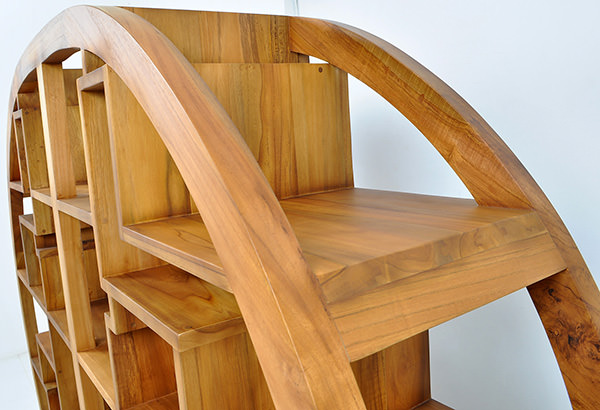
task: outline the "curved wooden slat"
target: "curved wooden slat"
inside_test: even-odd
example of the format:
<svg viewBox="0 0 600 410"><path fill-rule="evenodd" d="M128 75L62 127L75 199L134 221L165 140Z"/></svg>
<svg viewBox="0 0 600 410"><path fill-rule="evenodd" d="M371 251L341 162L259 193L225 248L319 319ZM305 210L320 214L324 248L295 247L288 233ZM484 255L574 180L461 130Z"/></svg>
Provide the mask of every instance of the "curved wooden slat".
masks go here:
<svg viewBox="0 0 600 410"><path fill-rule="evenodd" d="M292 17L290 21L290 41L292 51L311 55L329 62L359 79L381 95L410 120L436 148L461 179L480 205L535 209L548 229L568 268L562 272L528 287L528 289L544 325L559 363L574 408L593 409L600 407L600 293L580 253L562 221L542 191L516 157L480 115L454 91L433 74L410 57L387 42L358 29L337 23L313 19Z"/></svg>
<svg viewBox="0 0 600 410"><path fill-rule="evenodd" d="M111 7L100 8L80 6L66 10L45 27L33 41L18 64L12 86L11 106L22 83L41 62L60 62L79 49L90 51L110 65L132 91L160 134L177 165L204 219L223 264L231 287L235 294L259 358L275 403L280 408L365 408L338 332L323 306L320 290L277 200L239 133L210 91L190 64L166 38L146 21L125 10Z"/></svg>

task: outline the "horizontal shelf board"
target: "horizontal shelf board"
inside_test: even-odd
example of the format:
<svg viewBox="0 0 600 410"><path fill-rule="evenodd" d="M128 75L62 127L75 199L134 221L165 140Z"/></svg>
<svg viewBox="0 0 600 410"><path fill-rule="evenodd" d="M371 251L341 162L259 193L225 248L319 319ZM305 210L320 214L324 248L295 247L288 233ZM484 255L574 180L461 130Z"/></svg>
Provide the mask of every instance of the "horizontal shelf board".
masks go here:
<svg viewBox="0 0 600 410"><path fill-rule="evenodd" d="M15 191L17 191L21 193L25 193L24 192L22 181L9 181L9 188Z"/></svg>
<svg viewBox="0 0 600 410"><path fill-rule="evenodd" d="M77 85L79 90L84 91L99 91L104 90L104 79L106 68L106 64L89 73L85 74L77 79Z"/></svg>
<svg viewBox="0 0 600 410"><path fill-rule="evenodd" d="M535 213L531 211L498 208L480 207L472 200L361 189L347 189L283 200L281 205L293 228L307 260L322 286L326 299L330 303L352 297L378 287L501 245L533 236L546 230ZM212 244L206 228L199 215L188 215L123 227L123 234L126 241L220 287L229 289L219 258Z"/></svg>
<svg viewBox="0 0 600 410"><path fill-rule="evenodd" d="M414 408L413 410L453 410L452 408L445 405L435 400L431 399Z"/></svg>
<svg viewBox="0 0 600 410"><path fill-rule="evenodd" d="M115 409L115 389L111 369L109 352L107 344L103 343L92 350L77 353L79 363L104 399L111 408Z"/></svg>
<svg viewBox="0 0 600 410"><path fill-rule="evenodd" d="M193 276L173 266L163 266L103 279L103 287L109 295L136 316L177 350L182 351L240 333L245 331L245 326L235 299L232 294Z"/></svg>
<svg viewBox="0 0 600 410"><path fill-rule="evenodd" d="M51 207L53 206L52 198L50 192L50 188L38 188L40 189L35 189L31 190L31 197Z"/></svg>
<svg viewBox="0 0 600 410"><path fill-rule="evenodd" d="M179 410L178 396L176 392L170 394L148 402L129 408L128 410Z"/></svg>
<svg viewBox="0 0 600 410"><path fill-rule="evenodd" d="M45 332L36 334L36 339L40 348L40 349L50 364L53 370L57 370L56 369L53 356L52 347L50 336L50 332Z"/></svg>
<svg viewBox="0 0 600 410"><path fill-rule="evenodd" d="M93 225L92 220L91 207L90 202L88 184L76 186L77 196L72 198L57 200L57 206L59 210L89 225Z"/></svg>
<svg viewBox="0 0 600 410"><path fill-rule="evenodd" d="M19 218L19 222L25 227L32 232L35 232L35 226L34 221L33 214L28 214L24 215L20 215Z"/></svg>

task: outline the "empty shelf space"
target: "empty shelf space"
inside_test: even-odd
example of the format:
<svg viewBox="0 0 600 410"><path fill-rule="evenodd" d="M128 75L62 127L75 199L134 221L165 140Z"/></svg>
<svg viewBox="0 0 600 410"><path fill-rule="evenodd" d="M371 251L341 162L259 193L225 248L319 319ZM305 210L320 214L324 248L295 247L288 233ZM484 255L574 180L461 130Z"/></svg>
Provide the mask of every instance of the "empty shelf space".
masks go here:
<svg viewBox="0 0 600 410"><path fill-rule="evenodd" d="M51 341L49 332L44 332L36 335L36 339L41 352L42 352L48 361L51 367L56 370L53 357Z"/></svg>
<svg viewBox="0 0 600 410"><path fill-rule="evenodd" d="M129 410L179 410L178 396L176 392L172 393L167 395L151 401L129 408Z"/></svg>
<svg viewBox="0 0 600 410"><path fill-rule="evenodd" d="M103 287L109 295L136 316L177 350L182 351L245 331L245 326L233 295L190 274L172 266L163 266L103 279Z"/></svg>
<svg viewBox="0 0 600 410"><path fill-rule="evenodd" d="M481 207L471 200L361 189L348 189L332 192L305 196L281 201L281 205L293 228L309 264L321 283L328 302L342 300L392 282L510 243L544 234L546 230L534 211ZM188 215L123 227L123 233L126 241L225 289L229 289L219 258L213 246L206 228L199 215Z"/></svg>
<svg viewBox="0 0 600 410"><path fill-rule="evenodd" d="M78 353L78 357L79 363L98 390L106 402L111 408L115 408L115 390L112 376L109 353L107 344L103 343L94 349Z"/></svg>

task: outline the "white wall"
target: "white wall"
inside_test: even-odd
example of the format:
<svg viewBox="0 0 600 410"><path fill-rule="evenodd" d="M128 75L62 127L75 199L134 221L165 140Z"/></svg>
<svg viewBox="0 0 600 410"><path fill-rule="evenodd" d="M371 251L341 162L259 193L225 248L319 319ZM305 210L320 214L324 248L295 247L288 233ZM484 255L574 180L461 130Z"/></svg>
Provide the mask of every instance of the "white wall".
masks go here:
<svg viewBox="0 0 600 410"><path fill-rule="evenodd" d="M540 185L566 223L596 278L600 283L600 221L597 206L600 201L600 136L600 24L600 3L596 1L507 0L503 1L386 0L299 0L299 15L330 19L359 27L391 42L430 69L463 96L491 125L513 150ZM431 339L433 397L458 409L569 409L570 405L552 352L527 293L522 291L432 330ZM469 196L463 185L417 130L378 96L354 81L351 85L351 107L356 181L358 186L458 196Z"/></svg>
<svg viewBox="0 0 600 410"><path fill-rule="evenodd" d="M596 21L600 13L600 2L576 0L568 2L532 0L495 2L477 0L366 1L298 0L300 14L345 22L376 34L404 50L438 75L474 106L510 146L539 183L567 224L598 282L600 278L600 221L594 205L600 202L600 166L595 159L600 149L600 81L597 76L600 71L600 26ZM548 342L526 293L519 292L431 331L433 396L458 409L569 409L570 405ZM468 197L468 192L421 135L400 115L368 90L354 82L350 85L356 182L360 186ZM12 1L2 5L0 17L0 50L3 57L0 66L0 101L7 101L10 82L18 58L30 40L46 22L63 9L79 2L64 1ZM25 347L21 324L9 231L7 199L4 193L0 209L0 257L5 268L0 277L0 311L4 317L0 349L0 357L24 351ZM227 1L105 1L86 1L86 3L278 13L294 11L295 0ZM0 112L0 130L6 130L6 116ZM7 181L5 164L0 169L0 181ZM0 158L6 158L5 144L1 144Z"/></svg>

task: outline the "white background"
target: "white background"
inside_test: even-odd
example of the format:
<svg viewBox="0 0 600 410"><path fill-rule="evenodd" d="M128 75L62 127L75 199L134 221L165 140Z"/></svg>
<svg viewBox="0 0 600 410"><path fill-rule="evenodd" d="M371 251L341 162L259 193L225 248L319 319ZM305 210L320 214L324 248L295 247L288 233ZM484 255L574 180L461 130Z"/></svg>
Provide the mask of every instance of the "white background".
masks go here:
<svg viewBox="0 0 600 410"><path fill-rule="evenodd" d="M251 2L233 1L87 1L92 4L242 11L281 14L285 12L330 19L354 25L385 39L409 54L448 83L484 117L513 150L540 185L566 223L596 278L600 283L600 218L596 212L600 201L600 166L597 158L600 151L600 23L600 2L590 0L554 1L424 0L417 1L347 0L264 0ZM432 385L434 398L458 409L566 409L570 407L559 371L544 332L526 292L521 291L431 331ZM468 192L422 135L380 98L355 81L351 81L351 102L354 162L357 186L468 197ZM0 12L0 101L8 102L8 92L14 68L24 48L44 24L64 8L77 3L68 1L13 1L2 4ZM3 318L0 345L0 358L18 354L25 349L10 240L7 197L4 193L0 206L0 256L4 270L0 276L0 312ZM0 181L6 181L6 162L0 168ZM6 130L6 115L0 113L0 129ZM6 158L5 144L1 144L0 158Z"/></svg>

